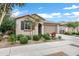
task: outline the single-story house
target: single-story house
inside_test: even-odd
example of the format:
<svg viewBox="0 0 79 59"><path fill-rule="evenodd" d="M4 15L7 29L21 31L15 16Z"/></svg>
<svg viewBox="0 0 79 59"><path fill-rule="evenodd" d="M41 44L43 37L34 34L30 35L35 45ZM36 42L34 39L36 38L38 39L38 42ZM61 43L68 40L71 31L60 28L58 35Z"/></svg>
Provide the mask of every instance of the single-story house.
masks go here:
<svg viewBox="0 0 79 59"><path fill-rule="evenodd" d="M45 19L40 16L36 14L31 14L33 15L27 15L19 17L16 18L16 35L20 34L27 35L33 35L31 34L35 35L40 34L49 33L49 34L53 32L59 33L59 29L58 31L59 27L59 24L58 23L54 23L46 21ZM34 23L32 25L34 24L34 26L30 26L30 25L29 21L30 22Z"/></svg>

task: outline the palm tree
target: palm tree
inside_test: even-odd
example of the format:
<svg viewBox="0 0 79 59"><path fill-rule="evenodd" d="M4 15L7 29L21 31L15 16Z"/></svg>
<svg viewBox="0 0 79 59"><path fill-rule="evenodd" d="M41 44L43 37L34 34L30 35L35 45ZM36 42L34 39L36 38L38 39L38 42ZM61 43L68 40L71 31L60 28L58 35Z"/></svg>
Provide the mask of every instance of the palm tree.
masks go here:
<svg viewBox="0 0 79 59"><path fill-rule="evenodd" d="M13 9L15 6L20 6L18 7L24 6L24 3L0 3L0 27L1 25L1 24L5 16L5 15L10 14L10 13Z"/></svg>

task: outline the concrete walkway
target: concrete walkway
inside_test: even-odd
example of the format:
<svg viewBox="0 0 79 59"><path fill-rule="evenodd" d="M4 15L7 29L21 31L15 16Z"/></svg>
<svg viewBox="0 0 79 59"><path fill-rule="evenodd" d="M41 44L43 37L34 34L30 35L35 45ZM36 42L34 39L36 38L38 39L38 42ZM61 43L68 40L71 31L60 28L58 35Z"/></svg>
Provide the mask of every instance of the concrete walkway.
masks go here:
<svg viewBox="0 0 79 59"><path fill-rule="evenodd" d="M19 46L7 48L1 48L0 51L0 55L5 56L42 56L47 55L58 52L62 51L68 55L72 56L75 55L73 56L78 55L79 55L79 48L77 47L72 46L69 44L77 44L75 42L71 41L59 41L57 42L50 42L37 44L27 45Z"/></svg>

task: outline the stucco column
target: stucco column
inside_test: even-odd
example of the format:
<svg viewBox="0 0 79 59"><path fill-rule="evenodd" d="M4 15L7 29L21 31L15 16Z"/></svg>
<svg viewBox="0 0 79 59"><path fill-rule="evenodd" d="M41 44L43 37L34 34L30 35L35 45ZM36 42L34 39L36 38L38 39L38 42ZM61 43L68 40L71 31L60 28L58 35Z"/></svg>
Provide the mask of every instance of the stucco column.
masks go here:
<svg viewBox="0 0 79 59"><path fill-rule="evenodd" d="M33 31L33 35L37 35L38 33L38 24L36 22L35 29Z"/></svg>
<svg viewBox="0 0 79 59"><path fill-rule="evenodd" d="M42 34L44 34L44 24L42 24Z"/></svg>
<svg viewBox="0 0 79 59"><path fill-rule="evenodd" d="M35 29L35 33L34 34L38 35L38 24L36 24Z"/></svg>
<svg viewBox="0 0 79 59"><path fill-rule="evenodd" d="M57 24L57 32L59 35L60 28L59 24L58 26Z"/></svg>

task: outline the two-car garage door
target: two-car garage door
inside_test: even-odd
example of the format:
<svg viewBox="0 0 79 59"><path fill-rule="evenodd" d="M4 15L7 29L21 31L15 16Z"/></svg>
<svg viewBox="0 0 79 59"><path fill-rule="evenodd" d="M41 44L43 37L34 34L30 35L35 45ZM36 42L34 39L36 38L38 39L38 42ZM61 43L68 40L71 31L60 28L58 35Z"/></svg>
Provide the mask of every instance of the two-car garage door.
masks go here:
<svg viewBox="0 0 79 59"><path fill-rule="evenodd" d="M44 25L44 33L51 33L56 32L57 34L57 25Z"/></svg>

